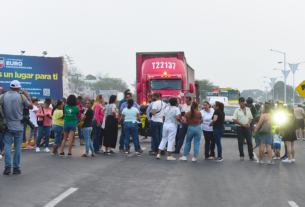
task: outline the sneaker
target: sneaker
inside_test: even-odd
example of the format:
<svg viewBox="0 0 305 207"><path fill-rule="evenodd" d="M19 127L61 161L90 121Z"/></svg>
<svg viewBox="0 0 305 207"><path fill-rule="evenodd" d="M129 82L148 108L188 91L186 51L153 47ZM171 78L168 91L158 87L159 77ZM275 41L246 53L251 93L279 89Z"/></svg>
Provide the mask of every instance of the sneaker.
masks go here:
<svg viewBox="0 0 305 207"><path fill-rule="evenodd" d="M29 145L28 146L27 144L26 149L35 149Z"/></svg>
<svg viewBox="0 0 305 207"><path fill-rule="evenodd" d="M167 159L167 161L175 161L177 159L171 156L168 156Z"/></svg>
<svg viewBox="0 0 305 207"><path fill-rule="evenodd" d="M5 175L9 175L11 172L11 167L5 167L5 169L3 173Z"/></svg>
<svg viewBox="0 0 305 207"><path fill-rule="evenodd" d="M32 148L36 150L37 146L36 145Z"/></svg>
<svg viewBox="0 0 305 207"><path fill-rule="evenodd" d="M116 153L111 150L109 152L108 150L108 155L115 155Z"/></svg>
<svg viewBox="0 0 305 207"><path fill-rule="evenodd" d="M60 154L56 151L54 152L52 152L52 156L56 156Z"/></svg>
<svg viewBox="0 0 305 207"><path fill-rule="evenodd" d="M64 151L63 153L60 153L59 156L65 156L65 155Z"/></svg>
<svg viewBox="0 0 305 207"><path fill-rule="evenodd" d="M273 165L276 164L272 161L269 161L268 159L268 165Z"/></svg>
<svg viewBox="0 0 305 207"><path fill-rule="evenodd" d="M259 164L263 164L264 162L265 161L261 160L260 159Z"/></svg>
<svg viewBox="0 0 305 207"><path fill-rule="evenodd" d="M13 168L13 174L21 174L21 170L17 168Z"/></svg>
<svg viewBox="0 0 305 207"><path fill-rule="evenodd" d="M192 159L193 162L196 162L197 160L194 156Z"/></svg>
<svg viewBox="0 0 305 207"><path fill-rule="evenodd" d="M300 138L297 138L297 140L300 140Z"/></svg>
<svg viewBox="0 0 305 207"><path fill-rule="evenodd" d="M187 157L183 156L180 158L178 159L182 161L187 161Z"/></svg>
<svg viewBox="0 0 305 207"><path fill-rule="evenodd" d="M124 154L126 155L124 156L129 156L127 155L129 154L127 150Z"/></svg>
<svg viewBox="0 0 305 207"><path fill-rule="evenodd" d="M68 157L71 158L72 157L72 153L68 153Z"/></svg>
<svg viewBox="0 0 305 207"><path fill-rule="evenodd" d="M47 146L44 150L44 152L48 152L46 153L50 152L49 148Z"/></svg>
<svg viewBox="0 0 305 207"><path fill-rule="evenodd" d="M101 154L105 155L108 155L108 152L106 151L103 153Z"/></svg>
<svg viewBox="0 0 305 207"><path fill-rule="evenodd" d="M284 155L285 156L283 156L279 159L287 159L288 157Z"/></svg>
<svg viewBox="0 0 305 207"><path fill-rule="evenodd" d="M85 145L85 143L84 139L80 139L80 145L83 146Z"/></svg>
<svg viewBox="0 0 305 207"><path fill-rule="evenodd" d="M211 156L204 159L210 160L214 160L216 158Z"/></svg>
<svg viewBox="0 0 305 207"><path fill-rule="evenodd" d="M253 157L249 159L251 160L249 161L257 161L257 159Z"/></svg>
<svg viewBox="0 0 305 207"><path fill-rule="evenodd" d="M242 156L240 156L240 160L244 160L244 157Z"/></svg>
<svg viewBox="0 0 305 207"><path fill-rule="evenodd" d="M38 146L36 149L36 152L40 152L40 148Z"/></svg>
<svg viewBox="0 0 305 207"><path fill-rule="evenodd" d="M136 152L135 156L136 155L137 156L141 156L141 153L140 152Z"/></svg>
<svg viewBox="0 0 305 207"><path fill-rule="evenodd" d="M295 159L291 159L291 162L294 163L295 163Z"/></svg>
<svg viewBox="0 0 305 207"><path fill-rule="evenodd" d="M218 158L213 161L214 162L222 162L223 160L223 158Z"/></svg>
<svg viewBox="0 0 305 207"><path fill-rule="evenodd" d="M160 159L161 158L161 154L157 154L156 159Z"/></svg>
<svg viewBox="0 0 305 207"><path fill-rule="evenodd" d="M292 161L287 158L287 159L281 161L284 163L291 163Z"/></svg>

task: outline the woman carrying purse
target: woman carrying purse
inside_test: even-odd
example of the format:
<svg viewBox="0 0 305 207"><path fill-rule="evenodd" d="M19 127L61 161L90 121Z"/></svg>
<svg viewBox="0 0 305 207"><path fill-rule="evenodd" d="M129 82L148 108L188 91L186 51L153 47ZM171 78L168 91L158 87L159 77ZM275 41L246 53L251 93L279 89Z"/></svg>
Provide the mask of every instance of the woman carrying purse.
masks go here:
<svg viewBox="0 0 305 207"><path fill-rule="evenodd" d="M262 114L258 123L256 127L253 132L252 137L254 137L256 132L258 131L259 137L258 135L259 143L259 163L262 164L264 163L262 159L263 157L265 147L266 145L268 156L268 164L273 165L274 163L272 160L272 151L271 147L273 140L273 133L271 129L272 124L273 125L271 117L271 108L269 104L264 104L263 111L262 109ZM269 134L268 132L269 130Z"/></svg>

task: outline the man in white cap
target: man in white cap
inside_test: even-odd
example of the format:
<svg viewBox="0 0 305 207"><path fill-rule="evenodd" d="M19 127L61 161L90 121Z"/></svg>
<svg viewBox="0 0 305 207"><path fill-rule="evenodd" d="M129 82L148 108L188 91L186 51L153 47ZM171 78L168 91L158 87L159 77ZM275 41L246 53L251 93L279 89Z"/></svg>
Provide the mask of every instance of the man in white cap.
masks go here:
<svg viewBox="0 0 305 207"><path fill-rule="evenodd" d="M11 147L13 140L14 142L14 147L15 153L14 151L13 166L13 174L19 174L21 173L20 169L20 165L21 147L23 140L23 124L20 122L23 118L23 107L27 107L29 109L33 109L33 104L30 98L29 93L25 90L18 92L21 87L20 82L14 79L10 84L10 89L7 93L0 96L0 101L3 102L3 112L6 119L7 125L7 129L4 135L4 140L5 148L4 146L5 156L5 169L3 174L8 175L11 173ZM13 136L14 140L12 138Z"/></svg>

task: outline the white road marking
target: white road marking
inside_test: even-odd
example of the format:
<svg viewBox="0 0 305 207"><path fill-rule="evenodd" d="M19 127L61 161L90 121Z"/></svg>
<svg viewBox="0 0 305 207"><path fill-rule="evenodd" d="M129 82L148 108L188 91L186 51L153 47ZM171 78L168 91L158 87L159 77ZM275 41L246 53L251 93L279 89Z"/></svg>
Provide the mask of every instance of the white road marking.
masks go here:
<svg viewBox="0 0 305 207"><path fill-rule="evenodd" d="M71 188L69 189L57 197L55 198L43 207L54 207L56 205L71 194L75 192L75 191L79 189L77 188Z"/></svg>
<svg viewBox="0 0 305 207"><path fill-rule="evenodd" d="M257 157L255 152L253 152L254 156L254 158L257 160L254 162L259 162L259 159Z"/></svg>
<svg viewBox="0 0 305 207"><path fill-rule="evenodd" d="M293 201L288 201L288 204L292 207L300 207Z"/></svg>
<svg viewBox="0 0 305 207"><path fill-rule="evenodd" d="M132 152L134 153L130 153L128 156L130 157L134 155L135 155L136 152ZM146 148L142 148L143 152Z"/></svg>

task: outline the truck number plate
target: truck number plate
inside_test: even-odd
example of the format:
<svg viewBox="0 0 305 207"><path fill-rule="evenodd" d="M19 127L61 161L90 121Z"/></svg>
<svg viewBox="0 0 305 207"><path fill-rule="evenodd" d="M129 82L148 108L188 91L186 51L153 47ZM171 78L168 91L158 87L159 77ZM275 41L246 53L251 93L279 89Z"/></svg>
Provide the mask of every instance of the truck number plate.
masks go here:
<svg viewBox="0 0 305 207"><path fill-rule="evenodd" d="M153 69L160 69L162 68L175 69L175 67L176 63L170 62L152 62Z"/></svg>
<svg viewBox="0 0 305 207"><path fill-rule="evenodd" d="M231 127L225 127L225 130L231 130Z"/></svg>

